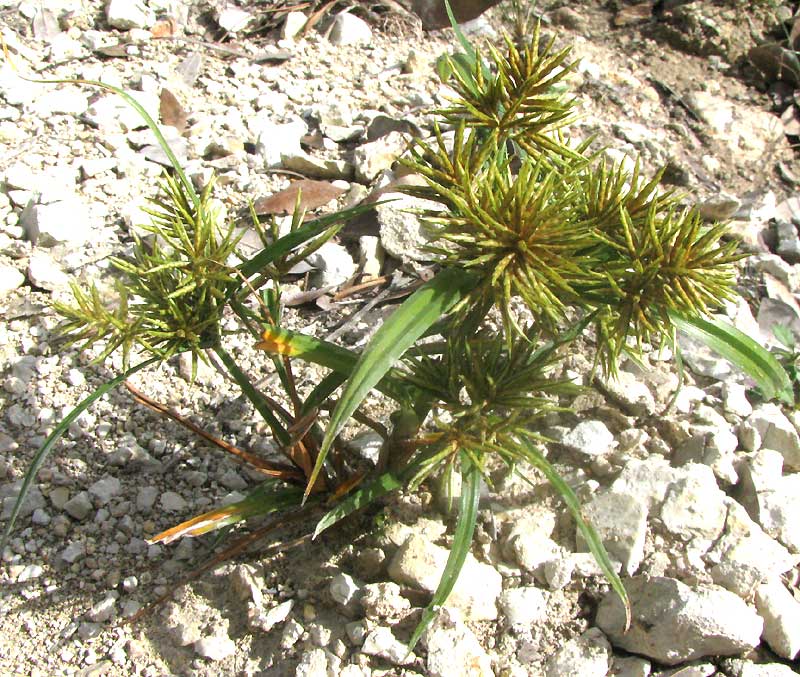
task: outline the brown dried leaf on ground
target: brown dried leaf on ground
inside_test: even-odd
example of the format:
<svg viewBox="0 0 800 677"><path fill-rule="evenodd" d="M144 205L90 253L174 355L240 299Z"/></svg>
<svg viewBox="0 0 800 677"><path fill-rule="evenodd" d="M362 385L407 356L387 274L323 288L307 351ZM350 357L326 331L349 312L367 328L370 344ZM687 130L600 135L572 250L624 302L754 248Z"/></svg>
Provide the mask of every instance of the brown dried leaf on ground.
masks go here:
<svg viewBox="0 0 800 677"><path fill-rule="evenodd" d="M181 133L185 130L188 117L187 113L183 108L175 96L170 90L163 88L160 97L160 105L159 109L161 120L164 125L175 127Z"/></svg>
<svg viewBox="0 0 800 677"><path fill-rule="evenodd" d="M300 203L300 209L305 210L314 209L325 205L342 194L344 189L334 185L330 182L304 179L293 182L289 187L270 196L255 201L254 206L256 214L261 215L271 214L280 215L293 213L299 192L301 194Z"/></svg>

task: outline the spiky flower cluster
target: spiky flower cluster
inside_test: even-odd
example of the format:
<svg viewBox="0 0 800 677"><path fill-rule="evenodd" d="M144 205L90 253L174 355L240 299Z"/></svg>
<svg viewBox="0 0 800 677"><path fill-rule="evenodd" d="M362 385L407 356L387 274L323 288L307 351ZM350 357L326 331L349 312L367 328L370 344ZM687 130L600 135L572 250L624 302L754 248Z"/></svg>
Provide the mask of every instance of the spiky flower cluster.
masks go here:
<svg viewBox="0 0 800 677"><path fill-rule="evenodd" d="M136 236L131 257L112 259L112 265L125 276L116 282L117 302L109 305L94 285L88 293L73 285L74 304L56 303L55 308L65 319L60 329L70 343L80 343L83 350L101 339L107 342L99 361L121 346L123 350L123 361L127 363L130 350L135 345L165 359L188 349L197 360L203 350L217 342L219 320L226 301L226 291L235 278L235 272L227 263L234 252L239 238L232 227L220 228L218 214L211 201L213 182L194 200L179 180L168 176L163 180L161 195L152 201L153 206L148 212L152 222L140 227L151 235L145 239Z"/></svg>
<svg viewBox="0 0 800 677"><path fill-rule="evenodd" d="M673 334L670 315L704 314L730 296L736 243L721 244L724 227L706 225L695 210L678 208L679 197L658 191L661 174L648 181L641 179L638 161L631 172L607 163L588 151L588 144L569 145L560 130L570 120L574 103L553 89L575 65L566 63L568 48L551 56L552 40L540 50L538 28L529 45L519 51L507 37L507 57L490 48L491 68L479 57L470 72L453 63L454 85L460 98L440 113L457 127L452 138L438 130L436 144L417 143L410 166L426 178L428 187L407 189L413 193L441 203L446 211L428 215L437 235L430 245L445 264L480 271L480 281L459 310L482 315L493 304L503 316L508 336L521 333L510 301L521 298L538 325L554 335L572 307L593 315L596 321L597 359L606 371L614 371L619 353L632 336L636 344Z"/></svg>
<svg viewBox="0 0 800 677"><path fill-rule="evenodd" d="M557 345L551 344L536 349L534 340L520 341L506 349L505 342L492 336L470 338L457 337L447 342L446 348L439 356L421 355L405 359L405 380L433 397L441 414L436 423L436 432L424 438L429 459L415 479L416 484L436 468L455 461L462 455L466 455L475 467L484 472L486 458L495 453L510 464L522 459L520 441L538 439L531 427L545 414L558 409L558 396L576 392L576 387L571 382L554 378L547 373L554 360Z"/></svg>

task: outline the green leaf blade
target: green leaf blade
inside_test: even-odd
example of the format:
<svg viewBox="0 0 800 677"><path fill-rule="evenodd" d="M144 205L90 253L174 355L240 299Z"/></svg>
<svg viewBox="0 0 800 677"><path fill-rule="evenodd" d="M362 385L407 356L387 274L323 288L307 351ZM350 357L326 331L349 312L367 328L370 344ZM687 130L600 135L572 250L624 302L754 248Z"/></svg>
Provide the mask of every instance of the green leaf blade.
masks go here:
<svg viewBox="0 0 800 677"><path fill-rule="evenodd" d="M31 486L39 470L51 452L55 445L76 419L96 401L135 373L159 361L161 357L153 357L136 365L97 388L70 411L48 437L35 455L26 472L18 495L0 541L0 551L4 548L8 538L15 524Z"/></svg>
<svg viewBox="0 0 800 677"><path fill-rule="evenodd" d="M308 486L312 487L318 476L330 447L346 421L355 411L372 388L378 383L400 357L444 314L456 305L462 298L464 293L476 284L477 276L455 268L444 270L409 297L378 330L369 344L359 358L331 417Z"/></svg>
<svg viewBox="0 0 800 677"><path fill-rule="evenodd" d="M670 319L679 331L704 344L755 380L766 399L779 399L789 405L794 403L791 381L786 371L777 359L765 348L729 323L715 318L708 319L697 316L687 317L674 313L670 313Z"/></svg>
<svg viewBox="0 0 800 677"><path fill-rule="evenodd" d="M626 620L626 630L630 626L631 618L631 609L627 592L613 565L600 537L594 528L583 516L579 500L571 488L564 480L550 463L533 445L530 441L522 439L520 450L529 462L541 471L549 482L562 498L573 517L580 532L604 574L622 602L625 610Z"/></svg>
<svg viewBox="0 0 800 677"><path fill-rule="evenodd" d="M462 454L463 476L458 518L451 548L442 576L431 601L424 611L421 619L410 638L408 648L410 653L439 610L443 606L453 589L471 548L477 517L479 503L481 474L478 468L468 460L467 454Z"/></svg>

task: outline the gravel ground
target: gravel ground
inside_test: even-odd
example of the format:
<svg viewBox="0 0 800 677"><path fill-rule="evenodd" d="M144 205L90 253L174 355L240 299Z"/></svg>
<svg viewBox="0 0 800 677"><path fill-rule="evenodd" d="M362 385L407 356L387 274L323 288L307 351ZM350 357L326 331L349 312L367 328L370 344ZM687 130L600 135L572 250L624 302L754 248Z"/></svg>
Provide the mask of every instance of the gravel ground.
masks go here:
<svg viewBox="0 0 800 677"><path fill-rule="evenodd" d="M633 628L624 634L619 607L565 509L540 477L534 489L498 467L482 501L474 549L447 607L410 656L405 645L436 583L451 535L436 486L397 496L310 543L302 524L184 585L219 545L210 536L151 546L146 538L250 490L261 478L177 424L135 404L127 390L111 391L77 420L39 473L0 567L0 673L35 675L412 675L778 677L796 674L800 642L800 473L800 416L754 397L749 381L700 347L683 345L690 371L674 407L664 413L678 382L673 362L665 351L647 353L644 368L625 361L618 381L590 381L588 360L578 351L565 361L566 374L595 387L547 422L550 459L565 473L622 572L634 606ZM406 16L371 14L366 24L343 18L328 32L329 16L304 38L237 28L237 16L211 3L61 1L48 4L1 2L3 39L18 70L41 77L98 79L127 88L156 116L184 117L184 131L171 137L191 176L202 182L216 172L220 205L233 219L247 204L289 186L290 171L340 187L339 204L354 204L393 178L390 168L409 129L431 132L431 112L449 94L435 76L435 59L453 46L450 32L423 33ZM611 160L638 153L647 173L666 165L666 180L711 217L728 218L750 256L740 264L739 299L724 309L734 324L766 344L777 321L800 329L800 250L795 213L798 164L791 142L792 107L782 120L772 107L792 97L786 81L768 84L743 56L772 25L747 3L669 3L665 13L645 23L625 23L631 7L615 14L599 3L584 1L544 10L545 27L582 59L573 81L582 117L569 130L575 138L596 135ZM4 62L0 70L0 500L7 520L28 463L61 416L122 366L117 356L102 364L57 342L51 301L69 299L69 280L109 282L109 255L126 252L162 169L149 132L116 98L85 86L30 84ZM132 378L132 384L213 434L256 453L275 453L267 428L230 381L206 367L192 383L188 362L177 358ZM344 230L338 247L311 263L323 273L311 285L338 284L353 271L360 238L380 236L388 256L373 263L386 275L398 270L419 225L407 216L396 238L372 216ZM289 322L312 335L327 336L370 297L340 303L324 300L289 310ZM264 355L240 336L225 345L268 394L279 397L278 381ZM361 347L392 308L370 309L339 331L338 342ZM472 27L490 40L511 11L503 4ZM323 372L309 366L296 372L301 393L316 385ZM173 598L130 623L145 605L174 590ZM348 431L366 458L370 441L355 427ZM376 398L369 404L378 419L389 410ZM251 22L263 16L263 4L250 3ZM180 107L162 108L166 88Z"/></svg>

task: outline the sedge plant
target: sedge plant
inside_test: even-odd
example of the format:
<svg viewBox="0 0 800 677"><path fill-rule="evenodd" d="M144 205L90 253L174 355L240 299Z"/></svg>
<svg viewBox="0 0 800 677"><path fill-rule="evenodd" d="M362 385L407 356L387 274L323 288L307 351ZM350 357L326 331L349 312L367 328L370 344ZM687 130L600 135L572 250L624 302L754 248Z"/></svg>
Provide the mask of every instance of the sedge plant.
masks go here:
<svg viewBox="0 0 800 677"><path fill-rule="evenodd" d="M317 510L315 538L350 514L399 489L414 490L434 476L460 481L452 546L442 579L410 640L411 648L447 598L470 550L478 513L480 484L499 463L518 473L523 466L539 472L560 495L614 590L628 605L625 590L597 533L583 517L575 494L551 463L537 424L575 392L575 385L552 375L578 338L593 346L595 368L612 375L623 353L635 355L647 343L674 343L677 329L703 339L755 377L768 398L785 394L789 379L772 357L742 334L708 315L732 293L736 244L723 242L724 226L703 224L696 211L682 207L677 196L659 191L659 175L645 179L637 162L634 172L603 162L587 143L572 143L566 134L576 103L568 96L569 50L554 50L554 40L542 44L538 27L522 47L507 39L485 57L456 30L464 51L440 61L439 71L457 94L450 105L436 112L440 121L431 140L417 142L405 164L425 179L425 185L405 189L440 205L426 215L434 234L428 246L439 270L388 317L361 353L283 327L280 284L288 270L336 233L363 206L307 221L297 209L290 232L282 237L273 223L264 227L253 217L264 247L251 259L237 258L237 232L214 211L211 185L198 192L170 152L174 171L153 203L148 237L135 240L132 256L113 260L120 279L111 295L75 286L73 302L56 304L65 338L82 348L101 345L99 360L121 350L126 370L88 396L51 434L32 462L5 534L7 538L32 479L71 422L97 399L136 372L188 351L195 363L213 353L268 426L286 461L269 461L240 450L234 452L264 475L264 481L242 501L199 515L152 538L154 543L203 534L250 518L272 516L267 529ZM222 318L234 322L272 362L287 396L279 403L261 392L225 347ZM372 426L384 439L378 463L367 469L347 455L339 434L350 419ZM299 360L324 366L330 371L304 399L294 388L293 365ZM362 407L366 395L376 390L394 404L389 426L371 420ZM128 94L114 89L133 104L158 136L158 127ZM130 367L132 353L148 356ZM324 426L320 413L331 412Z"/></svg>

